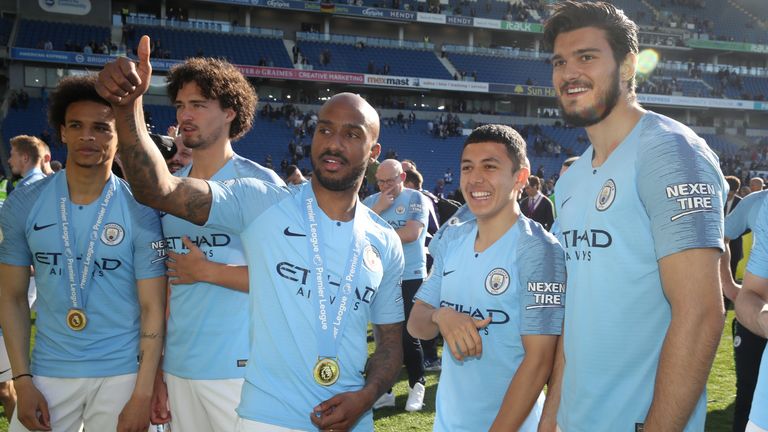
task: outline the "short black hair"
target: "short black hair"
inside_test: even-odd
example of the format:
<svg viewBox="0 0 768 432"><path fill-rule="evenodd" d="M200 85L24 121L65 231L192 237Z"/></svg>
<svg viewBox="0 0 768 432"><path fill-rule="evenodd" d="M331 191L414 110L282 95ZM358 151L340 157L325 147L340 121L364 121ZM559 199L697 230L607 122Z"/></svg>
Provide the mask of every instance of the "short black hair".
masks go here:
<svg viewBox="0 0 768 432"><path fill-rule="evenodd" d="M528 167L526 147L526 142L516 130L509 126L497 124L488 124L478 127L473 130L464 143L463 148L471 144L485 142L492 142L502 144L506 148L508 156L513 163L515 172L522 167Z"/></svg>
<svg viewBox="0 0 768 432"><path fill-rule="evenodd" d="M561 2L554 6L554 11L550 18L545 22L544 29L543 43L546 50L552 52L555 40L560 33L568 32L588 27L594 27L605 31L607 40L611 47L617 65L621 64L629 53L639 54L638 26L624 14L622 10L609 3L600 1L579 2L571 0ZM637 82L634 76L628 81L628 89L633 93Z"/></svg>
<svg viewBox="0 0 768 432"><path fill-rule="evenodd" d="M48 120L60 142L61 140L61 126L65 125L66 113L69 105L76 102L85 101L90 101L102 104L111 108L111 104L100 96L97 92L95 86L97 79L97 74L70 76L62 78L54 91L50 94L50 101L48 111Z"/></svg>

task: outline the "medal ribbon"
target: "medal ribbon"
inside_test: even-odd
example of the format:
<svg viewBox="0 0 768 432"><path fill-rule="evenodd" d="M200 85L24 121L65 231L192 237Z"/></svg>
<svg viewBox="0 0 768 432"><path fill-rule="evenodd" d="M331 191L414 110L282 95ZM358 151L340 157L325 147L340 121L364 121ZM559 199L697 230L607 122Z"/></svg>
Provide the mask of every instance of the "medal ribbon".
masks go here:
<svg viewBox="0 0 768 432"><path fill-rule="evenodd" d="M316 217L321 211L317 205L311 183L307 183L303 188L302 199L304 206L304 216L307 233L309 252L314 270L314 280L315 292L313 304L315 315L317 320L315 330L318 343L318 355L322 358L336 358L338 349L337 342L347 321L344 318L349 307L348 303L356 285L360 269L360 261L365 236L362 227L361 218L365 216L362 211L362 205L358 202L355 209L355 215L353 221L353 239L345 275L340 284L340 290L335 301L331 303L325 280L326 276L325 261L322 249L322 242Z"/></svg>
<svg viewBox="0 0 768 432"><path fill-rule="evenodd" d="M64 259L67 276L67 284L69 291L69 299L73 309L84 309L87 301L87 295L92 279L91 265L101 243L99 241L101 227L111 207L113 197L116 190L116 179L111 175L100 197L101 202L94 222L87 247L80 266L77 265L77 249L76 234L70 230L71 201L69 196L65 174L61 174L57 180L56 191L58 200L61 243L64 254Z"/></svg>

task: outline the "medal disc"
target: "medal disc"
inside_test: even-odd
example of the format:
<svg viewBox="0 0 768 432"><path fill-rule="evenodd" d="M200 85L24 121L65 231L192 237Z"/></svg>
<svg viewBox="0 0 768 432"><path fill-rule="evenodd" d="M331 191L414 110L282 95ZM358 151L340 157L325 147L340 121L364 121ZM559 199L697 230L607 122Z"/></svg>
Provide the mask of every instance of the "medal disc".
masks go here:
<svg viewBox="0 0 768 432"><path fill-rule="evenodd" d="M340 373L340 369L336 360L331 358L320 358L314 368L313 372L315 380L318 384L325 386L329 386L333 384L338 380Z"/></svg>
<svg viewBox="0 0 768 432"><path fill-rule="evenodd" d="M77 309L70 309L67 314L67 324L69 328L76 331L80 331L84 329L87 323L87 318L83 310Z"/></svg>

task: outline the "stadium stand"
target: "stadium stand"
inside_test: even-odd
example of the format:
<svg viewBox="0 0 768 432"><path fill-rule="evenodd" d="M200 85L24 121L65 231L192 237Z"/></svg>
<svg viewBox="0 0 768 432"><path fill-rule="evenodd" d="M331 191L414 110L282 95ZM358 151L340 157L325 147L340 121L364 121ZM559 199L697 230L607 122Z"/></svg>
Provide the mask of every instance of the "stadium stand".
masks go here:
<svg viewBox="0 0 768 432"><path fill-rule="evenodd" d="M54 50L65 51L81 51L84 46L92 42L100 44L111 39L109 27L47 21L41 21L21 19L15 45L19 47L42 49L45 42L51 42Z"/></svg>

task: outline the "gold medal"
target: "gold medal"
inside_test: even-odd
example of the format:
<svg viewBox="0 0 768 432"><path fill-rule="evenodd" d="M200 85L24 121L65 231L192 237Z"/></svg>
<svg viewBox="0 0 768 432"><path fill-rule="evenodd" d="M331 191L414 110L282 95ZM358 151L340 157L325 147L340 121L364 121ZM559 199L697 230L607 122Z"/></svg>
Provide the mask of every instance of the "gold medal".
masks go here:
<svg viewBox="0 0 768 432"><path fill-rule="evenodd" d="M319 358L315 366L313 372L315 380L318 384L325 386L333 385L338 380L340 373L339 363L334 358Z"/></svg>
<svg viewBox="0 0 768 432"><path fill-rule="evenodd" d="M87 323L87 318L84 311L80 309L73 309L68 310L66 321L69 328L75 331L82 331L85 327Z"/></svg>

